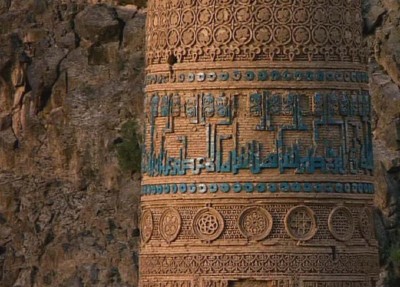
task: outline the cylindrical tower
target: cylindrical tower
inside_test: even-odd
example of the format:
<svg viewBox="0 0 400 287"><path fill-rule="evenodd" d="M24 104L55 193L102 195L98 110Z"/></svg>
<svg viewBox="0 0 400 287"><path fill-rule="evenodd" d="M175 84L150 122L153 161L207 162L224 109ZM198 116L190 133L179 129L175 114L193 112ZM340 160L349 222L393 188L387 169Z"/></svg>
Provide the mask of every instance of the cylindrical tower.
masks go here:
<svg viewBox="0 0 400 287"><path fill-rule="evenodd" d="M378 248L375 240L371 207L374 190L372 179L373 165L370 115L371 111L365 50L362 44L361 0L148 0L147 21L146 132L143 159L140 272L140 286L204 287L243 286L287 287L369 287L374 285L378 271Z"/></svg>

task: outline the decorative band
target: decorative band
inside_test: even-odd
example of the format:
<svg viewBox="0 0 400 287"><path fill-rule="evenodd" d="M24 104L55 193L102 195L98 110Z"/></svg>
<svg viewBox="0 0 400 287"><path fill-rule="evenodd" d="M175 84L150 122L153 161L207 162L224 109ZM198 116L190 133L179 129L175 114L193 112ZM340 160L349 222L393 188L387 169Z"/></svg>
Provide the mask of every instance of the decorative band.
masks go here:
<svg viewBox="0 0 400 287"><path fill-rule="evenodd" d="M312 253L310 254L269 254L260 252L258 253L249 253L241 255L235 254L179 254L171 255L157 254L141 255L141 274L145 276L153 275L207 274L209 277L216 274L221 275L239 275L244 274L253 276L263 274L275 275L294 274L302 275L327 274L345 274L349 275L368 274L373 274L379 267L379 260L377 254L350 254L340 253L335 256L331 254Z"/></svg>
<svg viewBox="0 0 400 287"><path fill-rule="evenodd" d="M354 182L339 183L331 182L261 182L255 183L249 182L241 183L237 182L235 183L202 183L198 184L194 183L175 183L163 184L143 185L141 191L142 195L152 195L171 194L200 193L200 194L221 192L222 193L227 193L231 192L236 193L263 193L268 192L272 193L279 192L291 192L336 193L369 194L374 194L374 186L372 183Z"/></svg>
<svg viewBox="0 0 400 287"><path fill-rule="evenodd" d="M290 70L284 69L264 70L234 70L226 71L212 71L190 72L177 72L176 76L171 77L169 72L167 73L148 74L146 77L146 85L173 83L214 82L239 81L250 82L281 81L285 81L308 82L312 81L323 82L338 82L361 83L368 83L369 81L368 73L361 71L339 71L331 70L327 71L321 70Z"/></svg>

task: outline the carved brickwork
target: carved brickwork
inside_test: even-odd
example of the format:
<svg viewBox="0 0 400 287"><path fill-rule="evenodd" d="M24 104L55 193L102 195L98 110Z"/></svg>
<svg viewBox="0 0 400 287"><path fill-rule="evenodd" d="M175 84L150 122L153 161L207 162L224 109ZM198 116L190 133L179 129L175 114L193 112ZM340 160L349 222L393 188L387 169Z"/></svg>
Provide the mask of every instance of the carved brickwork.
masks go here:
<svg viewBox="0 0 400 287"><path fill-rule="evenodd" d="M165 210L161 216L159 224L160 233L163 238L169 243L176 239L180 231L181 225L181 218L179 213L176 209L170 208L166 210Z"/></svg>
<svg viewBox="0 0 400 287"><path fill-rule="evenodd" d="M218 238L221 234L224 228L224 222L222 217L216 209L210 208L204 208L199 210L196 214L193 219L192 225L194 233L198 238L203 240L209 242Z"/></svg>
<svg viewBox="0 0 400 287"><path fill-rule="evenodd" d="M361 37L361 0L149 0L147 14L147 63L145 109L146 126L142 162L142 197L140 275L140 287L239 287L244 286L287 287L372 287L378 273L378 255L371 207L374 190L371 121L371 101L368 89L367 60Z"/></svg>
<svg viewBox="0 0 400 287"><path fill-rule="evenodd" d="M289 244L297 244L297 240L314 246L339 245L343 241L354 246L376 245L373 222L369 218L365 220L366 210L363 203L352 203L345 206L339 206L335 203L311 202L306 205L297 205L293 203L287 203L283 200L256 200L257 205L250 203L240 203L240 199L232 203L214 201L213 207L204 207L210 201L183 204L171 203L173 207L164 207L145 204L145 211L142 220L142 229L147 232L142 232L146 245L144 249L159 245L166 242L174 246L184 246L188 240L200 240L206 243L214 242L216 244L228 246L239 242L253 245L260 241L269 245ZM146 223L151 212L153 221ZM335 202L341 202L337 198ZM151 239L149 236L144 234L151 234ZM358 219L362 219L359 224Z"/></svg>
<svg viewBox="0 0 400 287"><path fill-rule="evenodd" d="M148 242L151 238L153 231L154 227L153 222L153 217L151 211L147 210L142 212L141 227L142 242Z"/></svg>
<svg viewBox="0 0 400 287"><path fill-rule="evenodd" d="M285 228L290 237L294 239L303 241L311 239L315 235L317 227L316 224L316 220L314 214L312 210L306 206L297 206L290 209L285 217Z"/></svg>
<svg viewBox="0 0 400 287"><path fill-rule="evenodd" d="M147 33L148 63L165 63L171 54L177 57L179 62L214 61L263 60L314 61L323 60L346 61L365 61L362 44L361 17L361 1L298 0L279 1L275 0L156 0L149 1L148 10Z"/></svg>
<svg viewBox="0 0 400 287"><path fill-rule="evenodd" d="M350 240L353 235L354 229L354 220L353 216L351 212L348 208L344 207L337 207L330 213L328 221L329 230L335 238L339 240L344 241ZM369 221L367 224L372 225ZM367 227L371 229L371 226Z"/></svg>
<svg viewBox="0 0 400 287"><path fill-rule="evenodd" d="M366 208L363 209L360 214L359 223L361 231L361 233L366 240L369 240L374 238L374 231L372 213L371 209L366 207Z"/></svg>
<svg viewBox="0 0 400 287"><path fill-rule="evenodd" d="M262 240L270 234L272 228L273 222L272 216L270 214L267 210L258 206L250 207L244 210L241 214L239 218L238 223L239 229L244 236L250 240Z"/></svg>
<svg viewBox="0 0 400 287"><path fill-rule="evenodd" d="M198 254L184 255L180 254L170 255L142 255L141 266L143 272L148 275L178 275L217 274L227 276L262 276L266 274L274 274L279 276L286 275L292 275L296 273L299 275L318 275L335 273L339 275L349 275L374 273L378 265L377 258L371 257L371 254L338 254L334 260L332 254L324 254L320 252L313 254L274 254L274 252L267 253L241 253L235 254L214 252L213 254Z"/></svg>

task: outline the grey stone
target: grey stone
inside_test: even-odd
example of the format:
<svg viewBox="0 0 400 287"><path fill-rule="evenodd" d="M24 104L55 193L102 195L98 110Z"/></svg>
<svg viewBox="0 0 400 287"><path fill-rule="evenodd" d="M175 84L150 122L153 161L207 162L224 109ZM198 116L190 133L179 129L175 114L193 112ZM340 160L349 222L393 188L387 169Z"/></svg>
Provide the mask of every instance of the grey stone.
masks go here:
<svg viewBox="0 0 400 287"><path fill-rule="evenodd" d="M119 18L125 22L127 22L133 18L137 13L138 8L134 5L126 5L122 6L118 6L116 7L116 11L117 13Z"/></svg>
<svg viewBox="0 0 400 287"><path fill-rule="evenodd" d="M105 43L119 41L120 35L120 31L121 25L117 19L117 15L114 9L112 9L104 5L96 5L92 6L89 6L83 11L78 14L75 19L75 29L79 36L93 43Z"/></svg>
<svg viewBox="0 0 400 287"><path fill-rule="evenodd" d="M13 132L11 128L8 128L8 129L1 131L0 132L0 147L8 151L14 150L17 147L18 141Z"/></svg>
<svg viewBox="0 0 400 287"><path fill-rule="evenodd" d="M10 127L12 123L12 119L10 114L0 114L0 131L2 131L9 128Z"/></svg>

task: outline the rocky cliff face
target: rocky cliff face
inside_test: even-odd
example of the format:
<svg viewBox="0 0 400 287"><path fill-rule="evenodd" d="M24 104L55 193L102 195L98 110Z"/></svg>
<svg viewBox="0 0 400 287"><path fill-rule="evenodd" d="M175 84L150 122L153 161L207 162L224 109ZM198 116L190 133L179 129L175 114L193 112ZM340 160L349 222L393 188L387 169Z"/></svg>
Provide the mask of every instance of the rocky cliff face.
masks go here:
<svg viewBox="0 0 400 287"><path fill-rule="evenodd" d="M100 1L68 0L0 0L0 286L137 286L137 269L139 173L137 166L140 159L128 151L137 149L140 138L141 120L143 88L145 0ZM382 248L382 275L380 286L400 286L400 236L399 204L400 180L400 3L396 0L364 0L366 40L371 48L371 90L373 96L377 177L376 222Z"/></svg>
<svg viewBox="0 0 400 287"><path fill-rule="evenodd" d="M400 211L399 207L400 191L400 74L400 2L396 0L370 0L364 1L365 23L365 36L371 51L370 72L370 83L373 107L374 129L374 146L376 173L376 191L375 202L377 209L376 219L377 233L380 242L382 270L379 286L400 286Z"/></svg>
<svg viewBox="0 0 400 287"><path fill-rule="evenodd" d="M145 17L141 8L134 5L94 5L82 1L0 0L0 286L135 286L137 275L137 248L139 232L137 226L139 175L132 170L121 170L118 160L118 149L124 141L123 128L137 118L139 128L142 103L144 32Z"/></svg>

